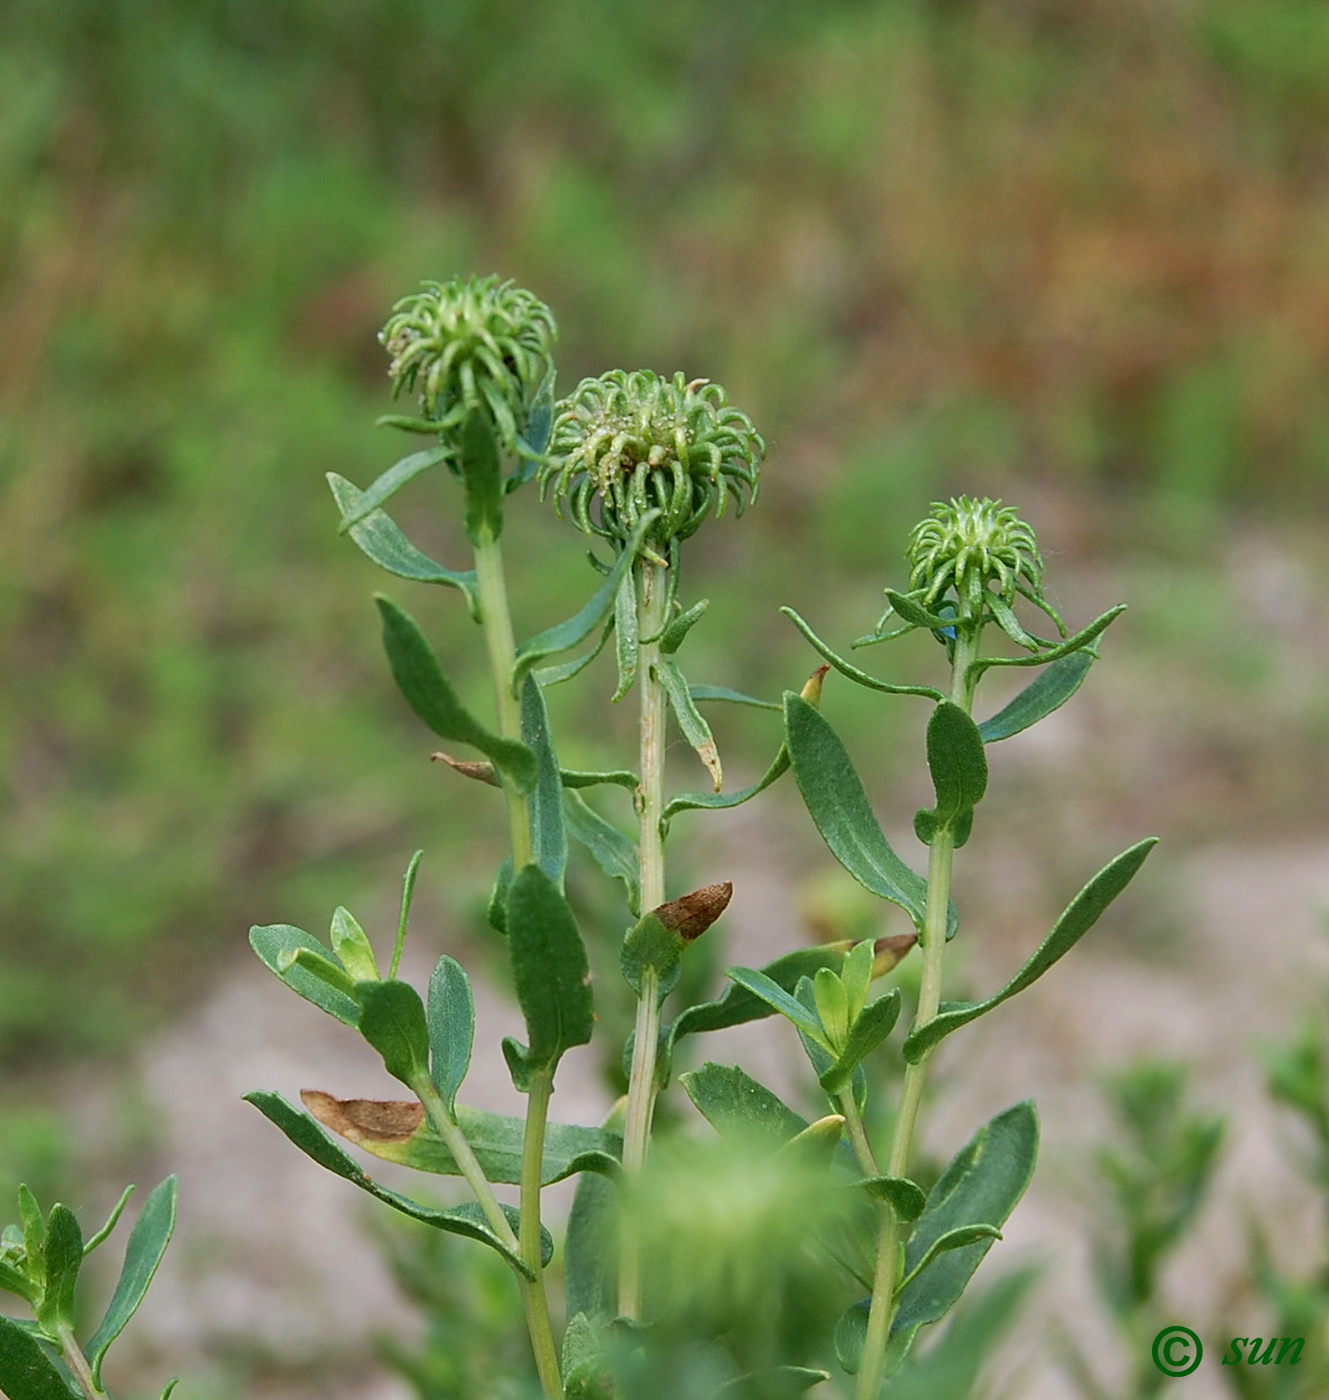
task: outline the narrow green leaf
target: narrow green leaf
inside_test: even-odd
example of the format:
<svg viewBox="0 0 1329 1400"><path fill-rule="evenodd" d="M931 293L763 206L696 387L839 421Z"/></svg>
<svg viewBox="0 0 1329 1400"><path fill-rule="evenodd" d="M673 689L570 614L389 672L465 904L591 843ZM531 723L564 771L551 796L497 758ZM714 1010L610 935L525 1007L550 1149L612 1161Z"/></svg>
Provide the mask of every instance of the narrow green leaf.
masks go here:
<svg viewBox="0 0 1329 1400"><path fill-rule="evenodd" d="M918 1219L926 1205L926 1196L920 1187L908 1178L887 1175L867 1178L858 1183L870 1196L887 1201L898 1219L907 1223Z"/></svg>
<svg viewBox="0 0 1329 1400"><path fill-rule="evenodd" d="M564 1280L567 1311L574 1315L583 1314L592 1319L607 1320L617 1313L616 1282L617 1271L619 1202L615 1187L601 1175L583 1174L578 1182L569 1216L564 1246Z"/></svg>
<svg viewBox="0 0 1329 1400"><path fill-rule="evenodd" d="M660 652L666 655L672 655L678 651L690 630L699 622L709 606L709 599L702 599L695 605L672 620L665 628L659 639Z"/></svg>
<svg viewBox="0 0 1329 1400"><path fill-rule="evenodd" d="M1059 708L1078 691L1096 657L1096 652L1089 646L1052 663L1029 685L996 714L977 726L985 743L996 742L1013 736L1032 726Z"/></svg>
<svg viewBox="0 0 1329 1400"><path fill-rule="evenodd" d="M913 1283L934 1260L943 1253L967 1247L980 1242L1001 1240L1002 1236L999 1228L983 1223L960 1226L948 1231L933 1241L919 1261L901 1282L898 1291L902 1292Z"/></svg>
<svg viewBox="0 0 1329 1400"><path fill-rule="evenodd" d="M453 587L462 592L472 619L479 620L478 584L474 570L454 571L440 565L413 545L387 513L381 510L372 510L349 529L350 538L372 562L393 575L415 581ZM344 518L357 512L364 496L349 480L335 473L328 473L327 478L338 507Z"/></svg>
<svg viewBox="0 0 1329 1400"><path fill-rule="evenodd" d="M175 1228L177 1200L177 1178L170 1174L149 1193L130 1234L120 1277L104 1318L85 1350L96 1380L100 1384L102 1362L109 1348L139 1308L160 1264Z"/></svg>
<svg viewBox="0 0 1329 1400"><path fill-rule="evenodd" d="M779 703L764 701L724 686L704 685L689 685L689 693L694 702L705 703L709 702L730 703L779 713L783 709Z"/></svg>
<svg viewBox="0 0 1329 1400"><path fill-rule="evenodd" d="M346 908L339 906L334 912L331 923L330 938L334 955L353 981L377 979L379 975L375 956L369 940L362 927Z"/></svg>
<svg viewBox="0 0 1329 1400"><path fill-rule="evenodd" d="M689 1007L681 1013L673 1024L670 1035L671 1044L687 1035L727 1029L775 1014L775 1008L760 996L736 982L732 982L719 999ZM838 972L844 960L844 945L833 944L798 949L780 957L760 969L761 975L788 994L804 976L812 976L823 966Z"/></svg>
<svg viewBox="0 0 1329 1400"><path fill-rule="evenodd" d="M403 879L398 925L394 942L394 948L389 971L389 979L396 979L406 937L410 912L420 865L424 854L423 850L417 849L412 855Z"/></svg>
<svg viewBox="0 0 1329 1400"><path fill-rule="evenodd" d="M657 978L657 997L661 1002L677 984L681 971L681 955L685 940L676 929L666 927L653 911L649 911L627 932L621 949L620 964L625 981L637 996L641 997L643 977L648 968L655 971Z"/></svg>
<svg viewBox="0 0 1329 1400"><path fill-rule="evenodd" d="M85 1242L83 1251L85 1257L92 1252L110 1236L119 1220L130 1197L136 1188L132 1185L126 1187L101 1229Z"/></svg>
<svg viewBox="0 0 1329 1400"><path fill-rule="evenodd" d="M486 909L486 918L489 926L499 933L507 934L507 899L512 880L512 860L509 855L502 863L497 874Z"/></svg>
<svg viewBox="0 0 1329 1400"><path fill-rule="evenodd" d="M176 1388L179 1383L179 1377L174 1377L169 1380L165 1386L158 1400L168 1400Z"/></svg>
<svg viewBox="0 0 1329 1400"><path fill-rule="evenodd" d="M943 693L933 687L898 685L882 681L854 666L836 653L814 633L808 624L791 608L783 607L779 610L792 620L796 626L819 653L838 671L857 683L867 688L884 693L923 696L938 701L945 699Z"/></svg>
<svg viewBox="0 0 1329 1400"><path fill-rule="evenodd" d="M957 1300L992 1243L991 1238L982 1238L932 1258L923 1272L913 1275L941 1239L962 1227L979 1225L999 1231L1024 1193L1033 1172L1038 1146L1038 1120L1033 1104L1027 1100L1003 1112L986 1124L949 1164L928 1195L928 1202L905 1249L905 1276L912 1279L902 1291L892 1330L897 1333L940 1319Z"/></svg>
<svg viewBox="0 0 1329 1400"><path fill-rule="evenodd" d="M597 812L576 791L564 791L564 806L567 830L588 852L606 875L623 881L627 893L629 907L634 916L639 914L639 880L640 858L636 845Z"/></svg>
<svg viewBox="0 0 1329 1400"><path fill-rule="evenodd" d="M504 493L498 444L488 415L481 408L473 408L462 425L459 464L465 492L466 508L464 527L468 540L478 548L485 540L498 540L503 528L502 505Z"/></svg>
<svg viewBox="0 0 1329 1400"><path fill-rule="evenodd" d="M810 814L833 855L850 874L872 892L904 908L921 932L925 914L926 880L905 864L889 845L873 813L860 780L839 737L817 709L789 691L785 694L786 734L796 780Z"/></svg>
<svg viewBox="0 0 1329 1400"><path fill-rule="evenodd" d="M468 1070L473 1048L475 1019L472 993L467 973L456 960L446 955L437 962L429 983L426 1019L430 1054L430 1070L433 1083L451 1112L455 1112L455 1098Z"/></svg>
<svg viewBox="0 0 1329 1400"><path fill-rule="evenodd" d="M752 799L774 783L789 769L790 763L787 746L782 744L774 760L763 776L754 785L728 794L691 792L677 795L667 803L662 815L662 822L667 826L674 816L683 811L702 809L715 810L734 808Z"/></svg>
<svg viewBox="0 0 1329 1400"><path fill-rule="evenodd" d="M830 1069L820 1075L821 1087L832 1096L839 1093L861 1061L888 1037L899 1016L901 997L899 988L892 988L887 994L865 1008L851 1028L845 1050Z"/></svg>
<svg viewBox="0 0 1329 1400"><path fill-rule="evenodd" d="M447 461L452 454L452 447L440 445L416 452L400 460L384 472L365 491L356 493L357 498L351 506L342 506L342 517L338 525L338 533L343 534L385 504L387 500L405 485L426 470Z"/></svg>
<svg viewBox="0 0 1329 1400"><path fill-rule="evenodd" d="M1045 665L1082 650L1096 640L1118 616L1126 610L1127 605L1123 603L1098 617L1080 632L1075 634L1062 644L1035 656L1017 657L980 657L972 663L971 672L975 677L992 667L1005 666L1025 667Z"/></svg>
<svg viewBox="0 0 1329 1400"><path fill-rule="evenodd" d="M862 1352L865 1346L870 1310L871 1299L863 1299L850 1306L839 1318L834 1329L833 1341L837 1357L843 1369L850 1375L857 1375L861 1365Z"/></svg>
<svg viewBox="0 0 1329 1400"><path fill-rule="evenodd" d="M534 1274L496 1235L475 1202L444 1211L423 1205L382 1185L365 1174L358 1165L311 1117L297 1110L277 1093L255 1092L243 1096L281 1130L291 1142L320 1165L403 1214L435 1228L481 1241L493 1248L529 1279ZM542 1253L545 1264L552 1258L553 1240L542 1226ZM519 1215L515 1208L504 1206L503 1210L515 1233L519 1227Z"/></svg>
<svg viewBox="0 0 1329 1400"><path fill-rule="evenodd" d="M307 1090L301 1093L306 1107L319 1123L377 1158L431 1174L455 1177L462 1174L454 1155L426 1117L421 1116L418 1104L336 1099L319 1091ZM547 1125L542 1166L542 1185L549 1185L582 1172L616 1175L622 1155L622 1138L606 1130L551 1122ZM520 1180L526 1121L461 1105L454 1118L491 1184L517 1184ZM415 1126L409 1133L397 1127L399 1117Z"/></svg>
<svg viewBox="0 0 1329 1400"><path fill-rule="evenodd" d="M612 617L604 626L594 647L588 652L569 662L534 669L528 672L538 680L542 687L547 688L564 682L573 678L587 668L598 656L603 649L610 634L614 630Z"/></svg>
<svg viewBox="0 0 1329 1400"><path fill-rule="evenodd" d="M425 1009L418 994L410 984L397 980L361 982L356 986L361 1005L360 1031L365 1040L381 1054L386 1072L411 1087L429 1076L430 1040Z"/></svg>
<svg viewBox="0 0 1329 1400"><path fill-rule="evenodd" d="M937 705L930 719L927 732L927 757L936 795L936 807L918 812L915 821L916 834L924 844L930 844L938 832L952 832L956 847L962 846L968 838L974 808L984 795L987 781L987 767L983 741L976 725L962 708L948 700Z"/></svg>
<svg viewBox="0 0 1329 1400"><path fill-rule="evenodd" d="M525 429L518 437L518 450L522 459L518 467L515 484L521 484L530 478L547 448L554 419L556 369L552 362L527 412Z"/></svg>
<svg viewBox="0 0 1329 1400"><path fill-rule="evenodd" d="M64 1369L19 1322L0 1314L0 1392L14 1400L82 1400L82 1395Z"/></svg>
<svg viewBox="0 0 1329 1400"><path fill-rule="evenodd" d="M374 427L387 427L409 432L432 436L437 436L442 428L438 420L398 414L386 414L376 417Z"/></svg>
<svg viewBox="0 0 1329 1400"><path fill-rule="evenodd" d="M637 672L640 646L639 623L635 576L631 570L623 574L614 599L614 628L618 682L610 703L616 703L626 696L632 688Z"/></svg>
<svg viewBox="0 0 1329 1400"><path fill-rule="evenodd" d="M520 792L529 792L537 778L537 759L526 745L491 733L468 713L444 673L433 649L413 619L384 595L375 595L382 619L384 644L397 685L418 717L441 738L470 745L483 751Z"/></svg>
<svg viewBox="0 0 1329 1400"><path fill-rule="evenodd" d="M782 1365L747 1374L725 1384L717 1393L717 1400L794 1400L815 1386L832 1379L829 1372L790 1365Z"/></svg>
<svg viewBox="0 0 1329 1400"><path fill-rule="evenodd" d="M347 1025L354 1027L359 1025L360 1009L358 1002L343 992L336 990L300 963L293 961L294 954L303 948L325 960L336 960L327 948L313 936L293 926L281 924L270 926L253 926L249 934L250 945L261 961L297 994Z"/></svg>
<svg viewBox="0 0 1329 1400"><path fill-rule="evenodd" d="M710 728L693 701L687 681L675 663L668 660L660 660L656 673L685 739L696 751L702 762L711 773L716 793L722 788L722 770L717 748Z"/></svg>
<svg viewBox="0 0 1329 1400"><path fill-rule="evenodd" d="M284 975L297 968L322 983L332 992L354 1000L356 981L349 976L339 963L331 960L324 954L314 952L307 948L299 948L282 953L278 961L279 975Z"/></svg>
<svg viewBox="0 0 1329 1400"><path fill-rule="evenodd" d="M1032 984L1075 945L1134 877L1157 842L1157 838L1146 838L1118 856L1091 879L1062 914L1045 940L1014 977L995 995L980 1003L958 1005L941 1013L909 1035L903 1046L906 1061L916 1063L947 1035L990 1011Z"/></svg>
<svg viewBox="0 0 1329 1400"><path fill-rule="evenodd" d="M1039 653L1039 644L1022 625L1013 611L1005 601L995 594L989 594L986 600L993 617L1002 630L1013 642L1034 654Z"/></svg>
<svg viewBox="0 0 1329 1400"><path fill-rule="evenodd" d="M954 619L931 613L928 609L911 597L887 587L884 593L893 611L905 622L914 628L953 633Z"/></svg>
<svg viewBox="0 0 1329 1400"><path fill-rule="evenodd" d="M787 992L766 975L753 969L734 967L727 970L726 975L740 986L751 992L789 1020L801 1031L824 1049L828 1049L826 1033L817 1014Z"/></svg>
<svg viewBox="0 0 1329 1400"><path fill-rule="evenodd" d="M569 903L539 866L531 863L516 874L507 902L508 937L516 993L524 1016L529 1042L524 1058L528 1071L552 1068L567 1049L590 1042L594 1019L589 967L584 945Z"/></svg>
<svg viewBox="0 0 1329 1400"><path fill-rule="evenodd" d="M21 1183L18 1189L18 1202L22 1229L24 1253L29 1268L37 1278L43 1277L45 1269L46 1223L36 1197L25 1183Z"/></svg>
<svg viewBox="0 0 1329 1400"><path fill-rule="evenodd" d="M571 1317L564 1334L560 1362L564 1400L612 1400L612 1383L598 1329L586 1313L580 1312Z"/></svg>
<svg viewBox="0 0 1329 1400"><path fill-rule="evenodd" d="M564 787L570 789L577 789L601 785L617 785L633 791L641 784L637 774L626 770L592 771L561 769L561 776Z"/></svg>
<svg viewBox="0 0 1329 1400"><path fill-rule="evenodd" d="M65 1205L58 1203L52 1207L47 1220L45 1292L36 1310L36 1318L46 1332L53 1335L63 1328L72 1328L75 1320L75 1291L84 1256L82 1233L74 1213Z"/></svg>
<svg viewBox="0 0 1329 1400"><path fill-rule="evenodd" d="M521 696L521 722L523 743L537 756L538 776L530 798L530 820L532 847L536 861L561 891L563 887L568 854L567 834L565 825L562 776L553 744L548 712L540 685L534 676L528 675L523 685Z"/></svg>
<svg viewBox="0 0 1329 1400"><path fill-rule="evenodd" d="M513 680L514 694L518 694L525 675L545 658L576 646L604 621L614 607L615 596L624 574L629 572L645 534L658 516L659 511L651 511L642 517L624 549L594 595L572 618L545 630L525 641L517 649Z"/></svg>
<svg viewBox="0 0 1329 1400"><path fill-rule="evenodd" d="M779 1097L737 1067L708 1062L697 1069L683 1073L679 1077L694 1105L722 1136L750 1141L754 1139L779 1147L793 1140L809 1126L806 1120L782 1102Z"/></svg>

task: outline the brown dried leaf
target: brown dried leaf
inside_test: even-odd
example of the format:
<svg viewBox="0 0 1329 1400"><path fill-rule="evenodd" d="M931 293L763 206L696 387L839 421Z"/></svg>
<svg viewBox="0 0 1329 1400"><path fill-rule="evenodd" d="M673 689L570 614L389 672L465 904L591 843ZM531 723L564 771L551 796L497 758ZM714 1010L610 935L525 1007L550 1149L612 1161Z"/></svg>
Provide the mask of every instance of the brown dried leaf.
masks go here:
<svg viewBox="0 0 1329 1400"><path fill-rule="evenodd" d="M497 787L500 785L494 765L487 761L468 761L458 760L443 751L434 751L430 756L432 761L442 761L460 775Z"/></svg>
<svg viewBox="0 0 1329 1400"><path fill-rule="evenodd" d="M722 914L730 902L733 888L731 881L703 887L679 898L660 905L651 912L666 928L677 932L685 942L693 941L704 933Z"/></svg>
<svg viewBox="0 0 1329 1400"><path fill-rule="evenodd" d="M896 967L918 942L917 934L912 933L886 937L876 940L874 944L874 958L872 976L875 979L884 975Z"/></svg>
<svg viewBox="0 0 1329 1400"><path fill-rule="evenodd" d="M312 1116L325 1127L357 1144L400 1141L410 1138L420 1126L424 1116L423 1106L417 1101L380 1101L360 1099L340 1100L324 1091L301 1090L301 1100Z"/></svg>

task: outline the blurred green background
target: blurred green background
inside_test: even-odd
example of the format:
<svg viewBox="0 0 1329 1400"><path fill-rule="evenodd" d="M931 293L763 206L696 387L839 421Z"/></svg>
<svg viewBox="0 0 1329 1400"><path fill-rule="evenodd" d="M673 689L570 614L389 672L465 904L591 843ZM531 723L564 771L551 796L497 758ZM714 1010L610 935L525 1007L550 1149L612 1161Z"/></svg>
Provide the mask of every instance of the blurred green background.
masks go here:
<svg viewBox="0 0 1329 1400"><path fill-rule="evenodd" d="M1270 638L1301 606L1275 576L1263 602L1225 571L1224 532L1258 526L1313 546L1329 491L1329 14L1320 0L731 0L547 0L7 0L0 8L0 691L0 1057L12 1086L56 1055L113 1055L201 988L219 959L240 957L247 924L277 917L320 928L331 904L392 883L414 844L446 849L460 871L491 829L440 801L420 730L389 686L367 593L382 580L336 532L324 471L367 483L403 449L371 422L390 405L377 329L392 301L425 277L497 270L537 290L561 319L560 384L617 363L719 378L772 445L758 509L709 532L695 567L714 597L704 679L778 692L810 664L774 605L797 603L840 638L869 626L912 519L943 492L1012 492L1053 549L1086 568L1128 565L1138 581L1134 682L1173 657L1167 702L1202 695L1188 740L1213 759L1228 806L1168 818L1197 830L1240 813L1287 825L1326 812L1326 761L1301 741L1329 733L1324 687L1276 688ZM527 493L510 526L523 631L557 619L591 584L574 537ZM446 483L427 478L401 501L400 519L438 557L464 558ZM421 599L409 597L461 673L477 656L456 597ZM1276 692L1282 699L1278 734L1232 736ZM584 757L613 756L613 732L583 739ZM735 747L758 763L774 739L763 732ZM476 872L457 898L484 892Z"/></svg>

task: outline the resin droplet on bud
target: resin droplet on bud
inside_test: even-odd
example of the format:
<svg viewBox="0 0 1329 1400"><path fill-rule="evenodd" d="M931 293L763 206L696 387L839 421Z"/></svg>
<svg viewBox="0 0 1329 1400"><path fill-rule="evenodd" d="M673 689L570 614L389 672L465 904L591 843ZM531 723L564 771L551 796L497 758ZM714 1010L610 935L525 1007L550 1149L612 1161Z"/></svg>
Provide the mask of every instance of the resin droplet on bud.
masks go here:
<svg viewBox="0 0 1329 1400"><path fill-rule="evenodd" d="M608 540L621 551L641 517L653 509L662 512L648 534L649 544L659 550L694 533L709 513L721 516L732 496L737 515L757 496L759 464L765 454L765 443L746 414L728 405L724 389L706 380L687 381L680 372L670 382L651 372L614 370L596 379L584 379L575 392L558 405L547 456L539 474L542 496L553 489L560 514L565 501L580 529Z"/></svg>
<svg viewBox="0 0 1329 1400"><path fill-rule="evenodd" d="M489 414L504 450L516 454L530 407L553 368L552 348L558 332L552 312L534 294L496 276L424 283L421 291L397 302L379 337L391 356L389 371L395 397L404 389L417 391L424 414L444 436L461 425L470 411L477 408Z"/></svg>

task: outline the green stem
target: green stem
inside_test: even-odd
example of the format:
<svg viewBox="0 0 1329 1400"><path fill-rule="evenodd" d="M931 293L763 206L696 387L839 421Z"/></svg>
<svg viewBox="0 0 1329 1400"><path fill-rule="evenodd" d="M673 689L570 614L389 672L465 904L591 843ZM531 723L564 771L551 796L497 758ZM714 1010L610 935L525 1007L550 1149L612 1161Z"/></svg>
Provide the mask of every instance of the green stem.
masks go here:
<svg viewBox="0 0 1329 1400"><path fill-rule="evenodd" d="M664 625L668 590L665 568L644 559L637 563L639 635L654 640L641 643L639 659L640 697L640 798L638 806L640 866L640 909L643 914L665 902L665 869L662 824L664 793L666 699L657 671L660 655L658 640ZM623 1165L629 1179L639 1175L645 1164L656 1092L656 1066L660 1021L658 977L653 969L645 970L638 1002L625 1127ZM619 1315L640 1322L643 1309L640 1242L629 1221L622 1231L619 1273Z"/></svg>
<svg viewBox="0 0 1329 1400"><path fill-rule="evenodd" d="M107 1400L107 1393L98 1386L94 1378L91 1366L76 1339L71 1328L63 1326L58 1329L59 1343L62 1357L84 1394L88 1400Z"/></svg>
<svg viewBox="0 0 1329 1400"><path fill-rule="evenodd" d="M506 738L521 740L520 704L512 689L515 658L515 641L507 594L501 547L497 539L485 533L474 549L481 618L484 629L494 687L499 732ZM508 817L514 873L532 860L529 807L526 795L516 791L510 781L503 782Z"/></svg>
<svg viewBox="0 0 1329 1400"><path fill-rule="evenodd" d="M543 1281L543 1263L541 1247L541 1198L544 1144L550 1096L553 1090L552 1069L534 1074L529 1087L520 1186L520 1257L535 1276L535 1282L522 1281L528 1325L542 1387L549 1400L560 1400L563 1394L558 1354L555 1344L546 1291Z"/></svg>
<svg viewBox="0 0 1329 1400"><path fill-rule="evenodd" d="M888 1342L896 1308L896 1292L901 1270L900 1223L889 1204L882 1202L879 1214L878 1249L869 1319L856 1392L857 1400L877 1400L883 1383ZM955 841L949 829L937 833L930 848L924 923L921 937L922 969L918 1005L912 1029L917 1030L937 1016L941 998ZM887 1167L887 1175L906 1177L931 1051L906 1068ZM981 623L958 631L953 667L951 701L969 712L973 694L972 663L977 654Z"/></svg>

